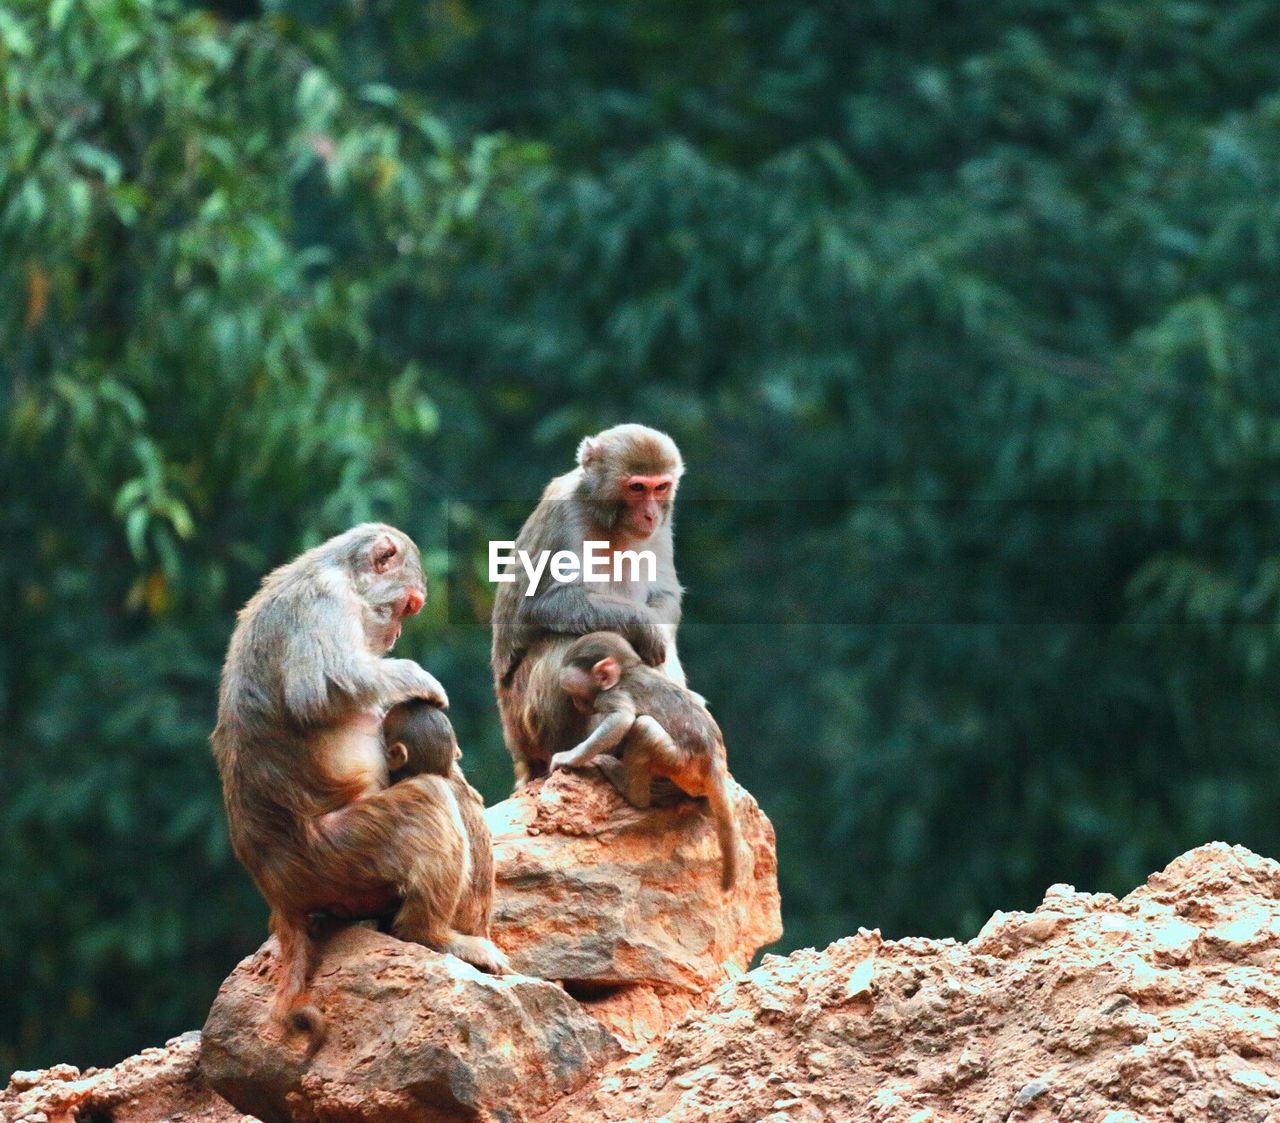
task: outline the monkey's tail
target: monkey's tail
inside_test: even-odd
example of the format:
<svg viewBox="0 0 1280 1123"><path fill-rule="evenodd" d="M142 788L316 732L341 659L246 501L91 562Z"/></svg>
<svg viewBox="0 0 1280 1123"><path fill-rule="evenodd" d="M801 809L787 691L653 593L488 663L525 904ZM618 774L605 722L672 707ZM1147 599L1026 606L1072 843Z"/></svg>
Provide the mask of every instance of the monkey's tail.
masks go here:
<svg viewBox="0 0 1280 1123"><path fill-rule="evenodd" d="M327 1035L327 1023L316 1006L306 1000L307 984L311 969L314 947L304 919L291 918L273 909L269 924L279 943L283 969L273 1002L272 1015L277 1022L306 1036L306 1055L309 1059L317 1051Z"/></svg>
<svg viewBox="0 0 1280 1123"><path fill-rule="evenodd" d="M721 766L713 770L707 794L711 811L716 823L722 862L721 887L726 891L733 888L737 881L740 836L730 791L727 771Z"/></svg>

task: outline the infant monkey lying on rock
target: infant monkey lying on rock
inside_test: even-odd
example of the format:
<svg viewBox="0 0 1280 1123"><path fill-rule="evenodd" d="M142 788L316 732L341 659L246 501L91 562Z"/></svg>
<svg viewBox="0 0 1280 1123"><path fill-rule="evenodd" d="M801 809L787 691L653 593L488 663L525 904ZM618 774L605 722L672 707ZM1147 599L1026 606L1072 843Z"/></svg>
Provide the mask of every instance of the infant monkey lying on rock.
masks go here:
<svg viewBox="0 0 1280 1123"><path fill-rule="evenodd" d="M564 654L559 684L580 711L592 715L592 733L574 749L554 754L549 769L583 766L593 760L632 806L648 808L651 800L651 778L666 777L689 796L707 797L717 826L722 860L722 888L731 889L735 882L739 833L729 792L726 753L720 729L699 696L642 661L628 640L616 632L594 632L579 638ZM622 761L607 754L621 744Z"/></svg>

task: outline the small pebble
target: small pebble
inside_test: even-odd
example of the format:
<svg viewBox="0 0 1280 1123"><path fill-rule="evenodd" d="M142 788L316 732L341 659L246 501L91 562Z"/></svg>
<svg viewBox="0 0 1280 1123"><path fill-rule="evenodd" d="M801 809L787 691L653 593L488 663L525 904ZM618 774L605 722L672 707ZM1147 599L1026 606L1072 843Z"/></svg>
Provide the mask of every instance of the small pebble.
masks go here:
<svg viewBox="0 0 1280 1123"><path fill-rule="evenodd" d="M1033 1080L1024 1085L1016 1094L1013 1103L1014 1108L1025 1106L1041 1096L1048 1091L1048 1084L1039 1080Z"/></svg>

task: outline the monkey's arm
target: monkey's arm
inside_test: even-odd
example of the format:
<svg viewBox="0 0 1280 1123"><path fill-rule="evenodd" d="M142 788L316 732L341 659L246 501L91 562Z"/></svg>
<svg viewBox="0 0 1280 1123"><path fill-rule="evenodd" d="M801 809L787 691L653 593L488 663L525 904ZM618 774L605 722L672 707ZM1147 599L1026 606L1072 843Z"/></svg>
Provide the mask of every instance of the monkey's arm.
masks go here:
<svg viewBox="0 0 1280 1123"><path fill-rule="evenodd" d="M652 585L649 589L646 602L649 609L670 625L673 632L677 629L681 619L682 611L681 607L683 590L675 581L665 582L660 579L659 583Z"/></svg>
<svg viewBox="0 0 1280 1123"><path fill-rule="evenodd" d="M668 539L665 551L660 551L657 581L649 586L646 603L649 610L664 626L666 641L666 657L662 664L658 664L670 679L680 685L685 685L685 674L678 655L676 639L682 613L682 600L683 590L676 577L674 566L670 557L671 546Z"/></svg>
<svg viewBox="0 0 1280 1123"><path fill-rule="evenodd" d="M272 606L275 627L285 635L280 655L279 699L290 718L304 727L325 726L377 705L386 707L414 698L425 698L446 709L448 700L439 681L411 659L386 658L369 651L358 612L344 597L334 594L306 599L295 598Z"/></svg>
<svg viewBox="0 0 1280 1123"><path fill-rule="evenodd" d="M443 710L448 710L448 698L442 685L435 676L410 659L371 657L381 676L380 692L377 699L378 705L389 706L413 699L426 699Z"/></svg>
<svg viewBox="0 0 1280 1123"><path fill-rule="evenodd" d="M517 611L523 647L539 633L582 635L595 631L614 631L627 638L643 661L650 665L661 665L666 656L666 640L660 620L646 607L607 593L590 593L581 584L557 584L532 598L525 598Z"/></svg>
<svg viewBox="0 0 1280 1123"><path fill-rule="evenodd" d="M628 706L614 711L603 718L590 735L574 749L554 754L551 759L549 768L552 772L565 767L578 767L587 763L600 754L612 750L627 736L636 720L635 710Z"/></svg>
<svg viewBox="0 0 1280 1123"><path fill-rule="evenodd" d="M379 706L386 707L415 698L427 699L445 710L448 706L447 695L438 680L411 659L381 658L362 652L338 660L329 651L330 659L327 663L314 659L287 662L283 688L284 705L292 717L304 726L328 724L340 715Z"/></svg>

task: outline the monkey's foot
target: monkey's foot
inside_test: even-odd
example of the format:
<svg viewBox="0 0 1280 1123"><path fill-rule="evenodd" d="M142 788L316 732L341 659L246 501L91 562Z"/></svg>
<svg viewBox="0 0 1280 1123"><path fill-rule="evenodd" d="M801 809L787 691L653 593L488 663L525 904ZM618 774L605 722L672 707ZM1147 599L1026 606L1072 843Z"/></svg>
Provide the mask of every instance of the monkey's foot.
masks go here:
<svg viewBox="0 0 1280 1123"><path fill-rule="evenodd" d="M664 777L655 777L651 780L650 791L650 805L654 807L672 807L682 802L692 798L672 781Z"/></svg>
<svg viewBox="0 0 1280 1123"><path fill-rule="evenodd" d="M471 964L479 969L495 975L510 973L510 965L504 953L488 938L452 933L443 950Z"/></svg>

